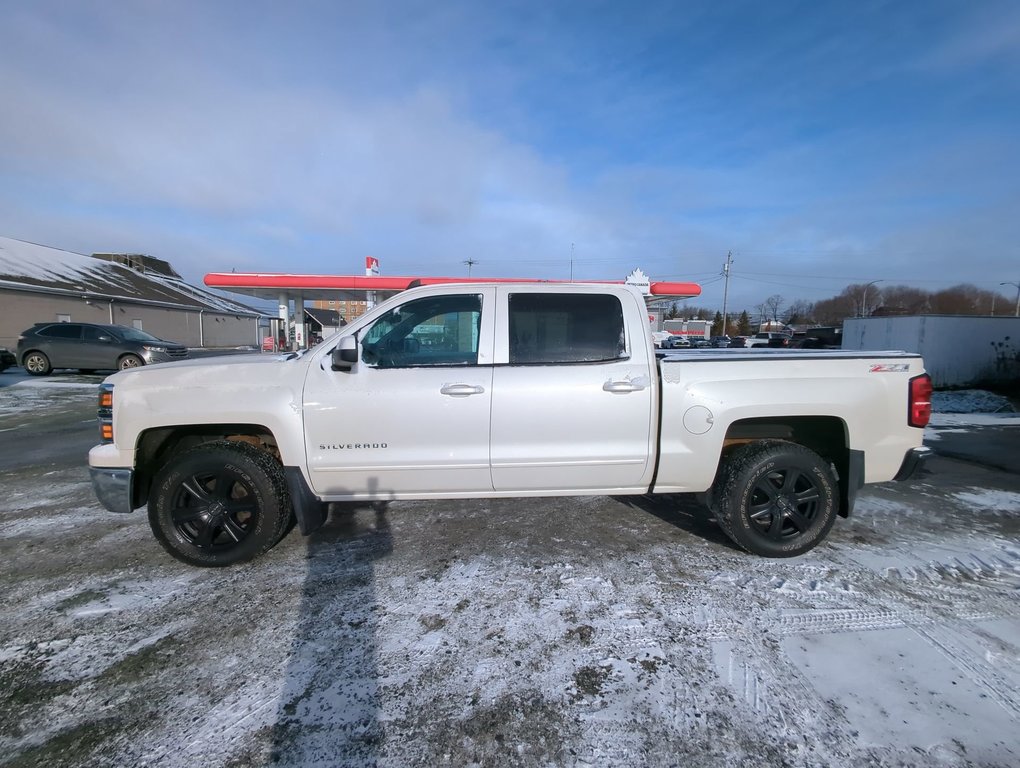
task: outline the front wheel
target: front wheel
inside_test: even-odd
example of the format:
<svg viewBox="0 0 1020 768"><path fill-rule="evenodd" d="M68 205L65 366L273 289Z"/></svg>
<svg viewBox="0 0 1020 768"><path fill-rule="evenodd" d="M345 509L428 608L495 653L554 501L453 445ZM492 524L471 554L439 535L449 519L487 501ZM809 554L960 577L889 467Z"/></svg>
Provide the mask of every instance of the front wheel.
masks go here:
<svg viewBox="0 0 1020 768"><path fill-rule="evenodd" d="M140 367L144 365L144 361L139 356L132 354L128 354L121 358L118 363L119 370L125 370Z"/></svg>
<svg viewBox="0 0 1020 768"><path fill-rule="evenodd" d="M831 466L813 451L793 443L778 440L750 443L736 449L725 459L712 491L712 506L715 517L727 535L743 548L755 554L770 557L793 557L809 551L823 540L833 525L838 509L838 486Z"/></svg>
<svg viewBox="0 0 1020 768"><path fill-rule="evenodd" d="M41 352L34 351L26 354L23 360L23 366L28 373L32 375L46 375L50 373L52 369L49 359L45 354Z"/></svg>
<svg viewBox="0 0 1020 768"><path fill-rule="evenodd" d="M148 512L150 525L158 541L174 557L188 564L206 567L222 567L251 560L267 552L285 535L293 515L282 466L272 455L247 443L219 441L202 445L180 454L158 473L150 497Z"/></svg>

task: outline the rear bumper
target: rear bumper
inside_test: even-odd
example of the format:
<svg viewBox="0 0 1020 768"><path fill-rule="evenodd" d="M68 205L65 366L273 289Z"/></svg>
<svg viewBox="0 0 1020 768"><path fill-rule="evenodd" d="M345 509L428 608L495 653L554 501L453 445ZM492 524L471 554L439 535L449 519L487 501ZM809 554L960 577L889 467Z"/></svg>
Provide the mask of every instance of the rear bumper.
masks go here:
<svg viewBox="0 0 1020 768"><path fill-rule="evenodd" d="M923 467L925 463L934 453L933 449L922 446L914 448L907 452L903 460L900 469L893 479L895 481L905 481L917 475Z"/></svg>
<svg viewBox="0 0 1020 768"><path fill-rule="evenodd" d="M102 468L90 467L90 475L95 494L102 505L111 512L128 513L133 511L132 497L133 487L133 470L121 468Z"/></svg>

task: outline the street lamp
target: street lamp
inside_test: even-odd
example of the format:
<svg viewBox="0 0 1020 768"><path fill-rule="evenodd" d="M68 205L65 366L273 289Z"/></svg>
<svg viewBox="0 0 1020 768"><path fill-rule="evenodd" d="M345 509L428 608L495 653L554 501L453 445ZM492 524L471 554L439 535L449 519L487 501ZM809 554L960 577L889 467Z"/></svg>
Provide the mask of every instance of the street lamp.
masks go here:
<svg viewBox="0 0 1020 768"><path fill-rule="evenodd" d="M881 279L871 281L865 285L863 293L861 305L862 305L862 316L867 318L867 301L866 301L868 290L871 286L883 281Z"/></svg>
<svg viewBox="0 0 1020 768"><path fill-rule="evenodd" d="M1000 285L1009 285L1017 287L1017 297L1015 313L1015 317L1020 317L1020 282L1000 282Z"/></svg>

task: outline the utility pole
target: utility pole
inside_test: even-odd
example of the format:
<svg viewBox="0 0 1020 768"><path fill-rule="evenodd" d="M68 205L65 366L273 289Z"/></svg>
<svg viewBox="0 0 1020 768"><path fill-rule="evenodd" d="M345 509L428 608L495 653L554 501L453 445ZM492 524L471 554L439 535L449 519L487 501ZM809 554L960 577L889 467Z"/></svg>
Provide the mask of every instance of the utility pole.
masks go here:
<svg viewBox="0 0 1020 768"><path fill-rule="evenodd" d="M572 241L570 252L570 281L573 282L573 271L574 249L575 245Z"/></svg>
<svg viewBox="0 0 1020 768"><path fill-rule="evenodd" d="M472 258L467 259L462 262L468 267L468 277L471 277L471 272L472 266L478 263L477 261Z"/></svg>
<svg viewBox="0 0 1020 768"><path fill-rule="evenodd" d="M724 283L724 298L722 314L723 316L723 325L722 336L728 335L727 331L728 325L727 305L728 295L728 284L730 276L730 269L732 262L732 253L730 250L727 255L727 259L723 269Z"/></svg>

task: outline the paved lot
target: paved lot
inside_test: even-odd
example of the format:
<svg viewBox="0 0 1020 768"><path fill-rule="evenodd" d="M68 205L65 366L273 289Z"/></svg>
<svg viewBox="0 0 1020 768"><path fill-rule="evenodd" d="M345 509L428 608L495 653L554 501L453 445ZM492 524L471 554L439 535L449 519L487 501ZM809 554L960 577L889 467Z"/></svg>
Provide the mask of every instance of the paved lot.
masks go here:
<svg viewBox="0 0 1020 768"><path fill-rule="evenodd" d="M5 599L0 609L0 766L485 765L1012 766L1020 763L1020 476L981 465L981 451L971 447L967 461L939 457L920 481L867 488L854 519L838 522L828 543L802 559L772 562L738 552L689 498L401 502L378 508L335 506L326 528L307 540L294 533L260 562L218 572L188 568L167 557L153 540L143 513L115 516L97 506L88 485L84 454L94 438L95 377L64 375L0 390L0 578ZM996 427L997 453L1020 453L1020 427ZM967 433L940 434L936 449Z"/></svg>

